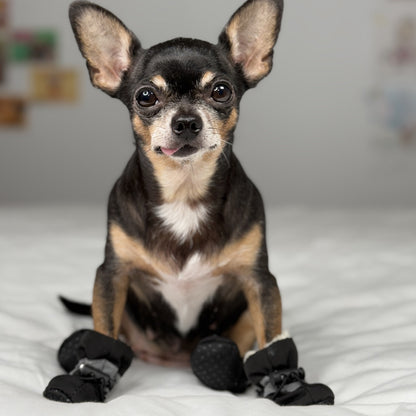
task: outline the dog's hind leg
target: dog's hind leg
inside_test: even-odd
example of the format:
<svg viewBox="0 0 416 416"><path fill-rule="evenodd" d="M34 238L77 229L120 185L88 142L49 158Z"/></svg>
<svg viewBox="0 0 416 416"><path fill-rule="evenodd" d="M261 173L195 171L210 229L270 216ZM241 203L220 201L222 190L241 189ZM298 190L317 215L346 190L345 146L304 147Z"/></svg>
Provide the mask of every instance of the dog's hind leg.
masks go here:
<svg viewBox="0 0 416 416"><path fill-rule="evenodd" d="M253 348L256 339L254 327L252 318L250 313L247 309L240 317L236 323L228 330L223 335L235 342L242 358L250 350Z"/></svg>

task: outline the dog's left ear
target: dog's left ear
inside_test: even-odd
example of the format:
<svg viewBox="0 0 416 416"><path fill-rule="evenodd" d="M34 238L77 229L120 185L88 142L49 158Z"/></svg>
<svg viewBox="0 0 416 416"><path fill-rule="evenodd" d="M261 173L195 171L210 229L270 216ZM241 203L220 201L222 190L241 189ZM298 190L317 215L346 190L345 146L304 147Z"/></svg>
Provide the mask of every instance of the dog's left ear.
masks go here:
<svg viewBox="0 0 416 416"><path fill-rule="evenodd" d="M76 1L71 4L69 11L69 18L79 47L82 54L86 60L89 71L92 84L113 96L117 93L122 82L125 73L130 69L134 54L141 50L140 43L132 32L115 16L107 10L93 3L86 1Z"/></svg>
<svg viewBox="0 0 416 416"><path fill-rule="evenodd" d="M224 29L219 38L219 43L227 52L233 64L241 70L248 87L253 87L272 70L272 65L273 49L279 34L283 9L283 0L249 0L239 8L232 17Z"/></svg>

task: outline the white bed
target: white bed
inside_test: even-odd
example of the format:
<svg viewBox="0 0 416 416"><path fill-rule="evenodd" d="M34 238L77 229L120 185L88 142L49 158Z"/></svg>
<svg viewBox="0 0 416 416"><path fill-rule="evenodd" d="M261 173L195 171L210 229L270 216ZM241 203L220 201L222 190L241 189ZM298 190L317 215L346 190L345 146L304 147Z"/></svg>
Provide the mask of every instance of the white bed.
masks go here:
<svg viewBox="0 0 416 416"><path fill-rule="evenodd" d="M48 401L42 397L42 392L50 378L61 372L55 357L56 351L62 340L76 329L91 326L91 319L68 314L57 300L58 293L89 302L95 270L102 260L105 231L105 207L75 208L66 207L32 208L0 207L0 416L29 415L143 415L148 416L183 415L324 415L347 416L351 415L404 416L416 415L416 211L368 211L268 210L269 251L272 271L277 275L283 296L285 328L289 329L298 346L301 366L305 367L308 381L327 383L335 391L336 403L335 407L279 408L271 402L254 398L254 391L238 396L223 392L212 391L199 384L189 370L160 368L135 361L111 394L106 404L67 405Z"/></svg>

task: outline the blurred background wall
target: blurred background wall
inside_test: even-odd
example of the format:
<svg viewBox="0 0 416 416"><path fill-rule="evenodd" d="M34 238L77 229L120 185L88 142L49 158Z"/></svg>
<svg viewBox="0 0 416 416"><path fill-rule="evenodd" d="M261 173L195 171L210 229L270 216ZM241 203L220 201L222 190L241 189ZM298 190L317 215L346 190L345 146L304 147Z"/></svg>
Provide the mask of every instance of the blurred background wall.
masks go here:
<svg viewBox="0 0 416 416"><path fill-rule="evenodd" d="M416 10L416 0L286 0L282 30L275 54L274 71L243 99L235 149L248 173L261 190L268 205L298 205L324 207L416 207L416 149L412 95L408 96L411 86L416 84L416 45L414 67L410 56L404 75L392 58L401 41L411 55L413 34L411 12ZM0 86L0 97L29 97L23 126L0 126L0 204L93 203L104 204L110 189L134 149L127 111L122 104L92 87L72 34L67 16L69 0L9 0L8 21L2 30L4 38L17 30L49 29L56 32L56 52L51 66L75 71L75 81L79 83L79 98L71 101L34 99L31 80L39 62L10 62L4 65L4 79ZM178 36L198 37L215 43L218 35L230 16L244 0L151 0L96 0L99 4L113 11L137 34L144 47ZM399 23L400 13L410 16L409 24Z"/></svg>

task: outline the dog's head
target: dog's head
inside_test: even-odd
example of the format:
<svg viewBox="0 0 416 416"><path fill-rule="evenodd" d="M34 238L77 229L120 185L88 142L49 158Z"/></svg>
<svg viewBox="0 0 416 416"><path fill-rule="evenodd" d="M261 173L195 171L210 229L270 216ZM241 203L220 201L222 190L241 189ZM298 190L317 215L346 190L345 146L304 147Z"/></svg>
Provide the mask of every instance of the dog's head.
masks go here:
<svg viewBox="0 0 416 416"><path fill-rule="evenodd" d="M70 19L81 53L85 57L93 85L122 100L129 109L138 147L149 159L154 166L162 162L174 166L205 159L216 159L232 141L233 133L238 117L239 102L244 92L255 85L271 71L273 50L279 32L284 0L248 0L232 17L221 34L217 45L198 40L177 38L143 50L138 39L118 18L106 10L92 3L81 1L73 3L70 8Z"/></svg>

